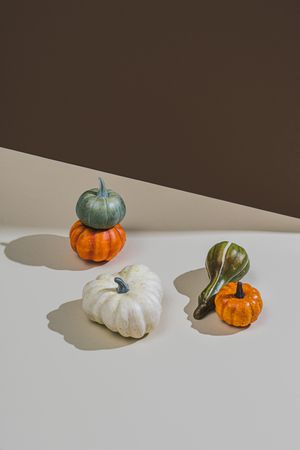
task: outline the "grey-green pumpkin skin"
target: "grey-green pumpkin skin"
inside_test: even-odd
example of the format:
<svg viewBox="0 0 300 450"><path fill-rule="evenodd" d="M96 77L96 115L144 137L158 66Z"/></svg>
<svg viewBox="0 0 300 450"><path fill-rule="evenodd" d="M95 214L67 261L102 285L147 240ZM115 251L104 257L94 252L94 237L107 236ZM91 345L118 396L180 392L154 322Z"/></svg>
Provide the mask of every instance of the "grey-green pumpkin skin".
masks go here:
<svg viewBox="0 0 300 450"><path fill-rule="evenodd" d="M215 304L214 300L216 295L222 286L230 282L236 282L242 279L250 269L250 261L247 253L245 249L237 244L232 243L227 247L229 243L228 241L222 241L211 248L208 253L205 264L208 275L210 279L210 283L206 287L201 293L198 298L198 306L194 312L194 318L201 319L207 315L211 311L215 310ZM223 254L226 249L226 255Z"/></svg>
<svg viewBox="0 0 300 450"><path fill-rule="evenodd" d="M77 202L76 207L76 212L77 216L82 223L87 226L96 229L107 229L111 228L122 221L126 213L126 209L125 202L119 194L110 189L106 189L102 180L100 180L100 188L93 188L82 193Z"/></svg>

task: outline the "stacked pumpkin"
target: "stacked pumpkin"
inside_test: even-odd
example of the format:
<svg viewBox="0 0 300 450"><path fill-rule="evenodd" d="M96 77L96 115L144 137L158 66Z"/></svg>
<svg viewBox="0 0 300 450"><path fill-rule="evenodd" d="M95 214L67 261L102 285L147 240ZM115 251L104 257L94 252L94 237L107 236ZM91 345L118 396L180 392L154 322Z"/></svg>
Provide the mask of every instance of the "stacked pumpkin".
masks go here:
<svg viewBox="0 0 300 450"><path fill-rule="evenodd" d="M120 224L126 213L126 207L123 199L118 193L106 188L103 179L99 177L99 187L88 190L82 193L77 202L76 207L76 212L78 219L72 226L69 233L71 247L82 259L97 262L106 262L112 259L121 251L125 244L126 238L126 232Z"/></svg>

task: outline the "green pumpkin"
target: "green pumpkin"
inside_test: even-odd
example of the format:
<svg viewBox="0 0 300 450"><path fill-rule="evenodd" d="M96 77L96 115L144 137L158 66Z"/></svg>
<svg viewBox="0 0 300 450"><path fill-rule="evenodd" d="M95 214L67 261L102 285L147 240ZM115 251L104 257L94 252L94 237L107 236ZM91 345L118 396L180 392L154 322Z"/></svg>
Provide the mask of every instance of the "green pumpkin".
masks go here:
<svg viewBox="0 0 300 450"><path fill-rule="evenodd" d="M230 282L234 282L238 281L248 272L250 265L249 257L245 249L238 245L227 241L223 241L213 246L209 251L207 256L205 265L210 281L208 285L201 293L198 298L198 306L194 312L194 319L201 319L207 315L211 311L215 309L214 298L222 286Z"/></svg>
<svg viewBox="0 0 300 450"><path fill-rule="evenodd" d="M122 198L118 193L106 188L103 180L99 177L100 184L99 188L96 188L85 191L78 200L76 207L76 213L80 221L87 226L96 229L108 229L120 223L126 214L126 207Z"/></svg>

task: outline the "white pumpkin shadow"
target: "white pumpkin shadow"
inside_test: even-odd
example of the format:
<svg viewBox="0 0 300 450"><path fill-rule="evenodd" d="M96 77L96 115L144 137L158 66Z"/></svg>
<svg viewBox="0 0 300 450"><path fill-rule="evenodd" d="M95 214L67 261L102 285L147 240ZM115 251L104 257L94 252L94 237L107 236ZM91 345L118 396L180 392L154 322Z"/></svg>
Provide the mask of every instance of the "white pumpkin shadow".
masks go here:
<svg viewBox="0 0 300 450"><path fill-rule="evenodd" d="M82 309L81 305L82 299L66 302L59 306L59 308L48 313L47 318L49 322L48 325L49 329L62 335L65 341L81 350L98 350L113 349L127 346L140 341L132 338L125 338L118 334L110 331L103 325L98 324L89 320Z"/></svg>
<svg viewBox="0 0 300 450"><path fill-rule="evenodd" d="M25 265L36 266L44 266L52 269L61 270L85 270L101 265L98 263L88 262L80 259L70 246L70 242L68 237L49 234L38 234L36 235L28 235L14 240L8 243L1 243L5 248L4 252L7 258L11 260Z"/></svg>
<svg viewBox="0 0 300 450"><path fill-rule="evenodd" d="M189 301L184 308L184 310L187 315L187 319L191 322L191 326L200 333L202 334L218 336L230 335L238 333L244 330L246 328L240 328L231 326L221 321L215 312L211 312L207 316L200 320L196 320L192 315L198 304L198 296L202 290L206 287L209 282L209 279L205 268L199 269L187 272L177 277L174 281L174 285L178 292L188 297Z"/></svg>

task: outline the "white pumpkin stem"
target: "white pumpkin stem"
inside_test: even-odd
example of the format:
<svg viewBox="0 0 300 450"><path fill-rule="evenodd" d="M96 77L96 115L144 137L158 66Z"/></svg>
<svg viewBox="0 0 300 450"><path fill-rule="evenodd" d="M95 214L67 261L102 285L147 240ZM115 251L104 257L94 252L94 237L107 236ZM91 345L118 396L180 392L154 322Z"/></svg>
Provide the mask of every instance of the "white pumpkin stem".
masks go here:
<svg viewBox="0 0 300 450"><path fill-rule="evenodd" d="M97 197L108 197L108 193L103 179L100 176L99 178L99 190L97 194Z"/></svg>
<svg viewBox="0 0 300 450"><path fill-rule="evenodd" d="M129 287L128 285L123 279L119 277L115 277L114 280L118 285L117 289L117 293L127 293L129 291Z"/></svg>

